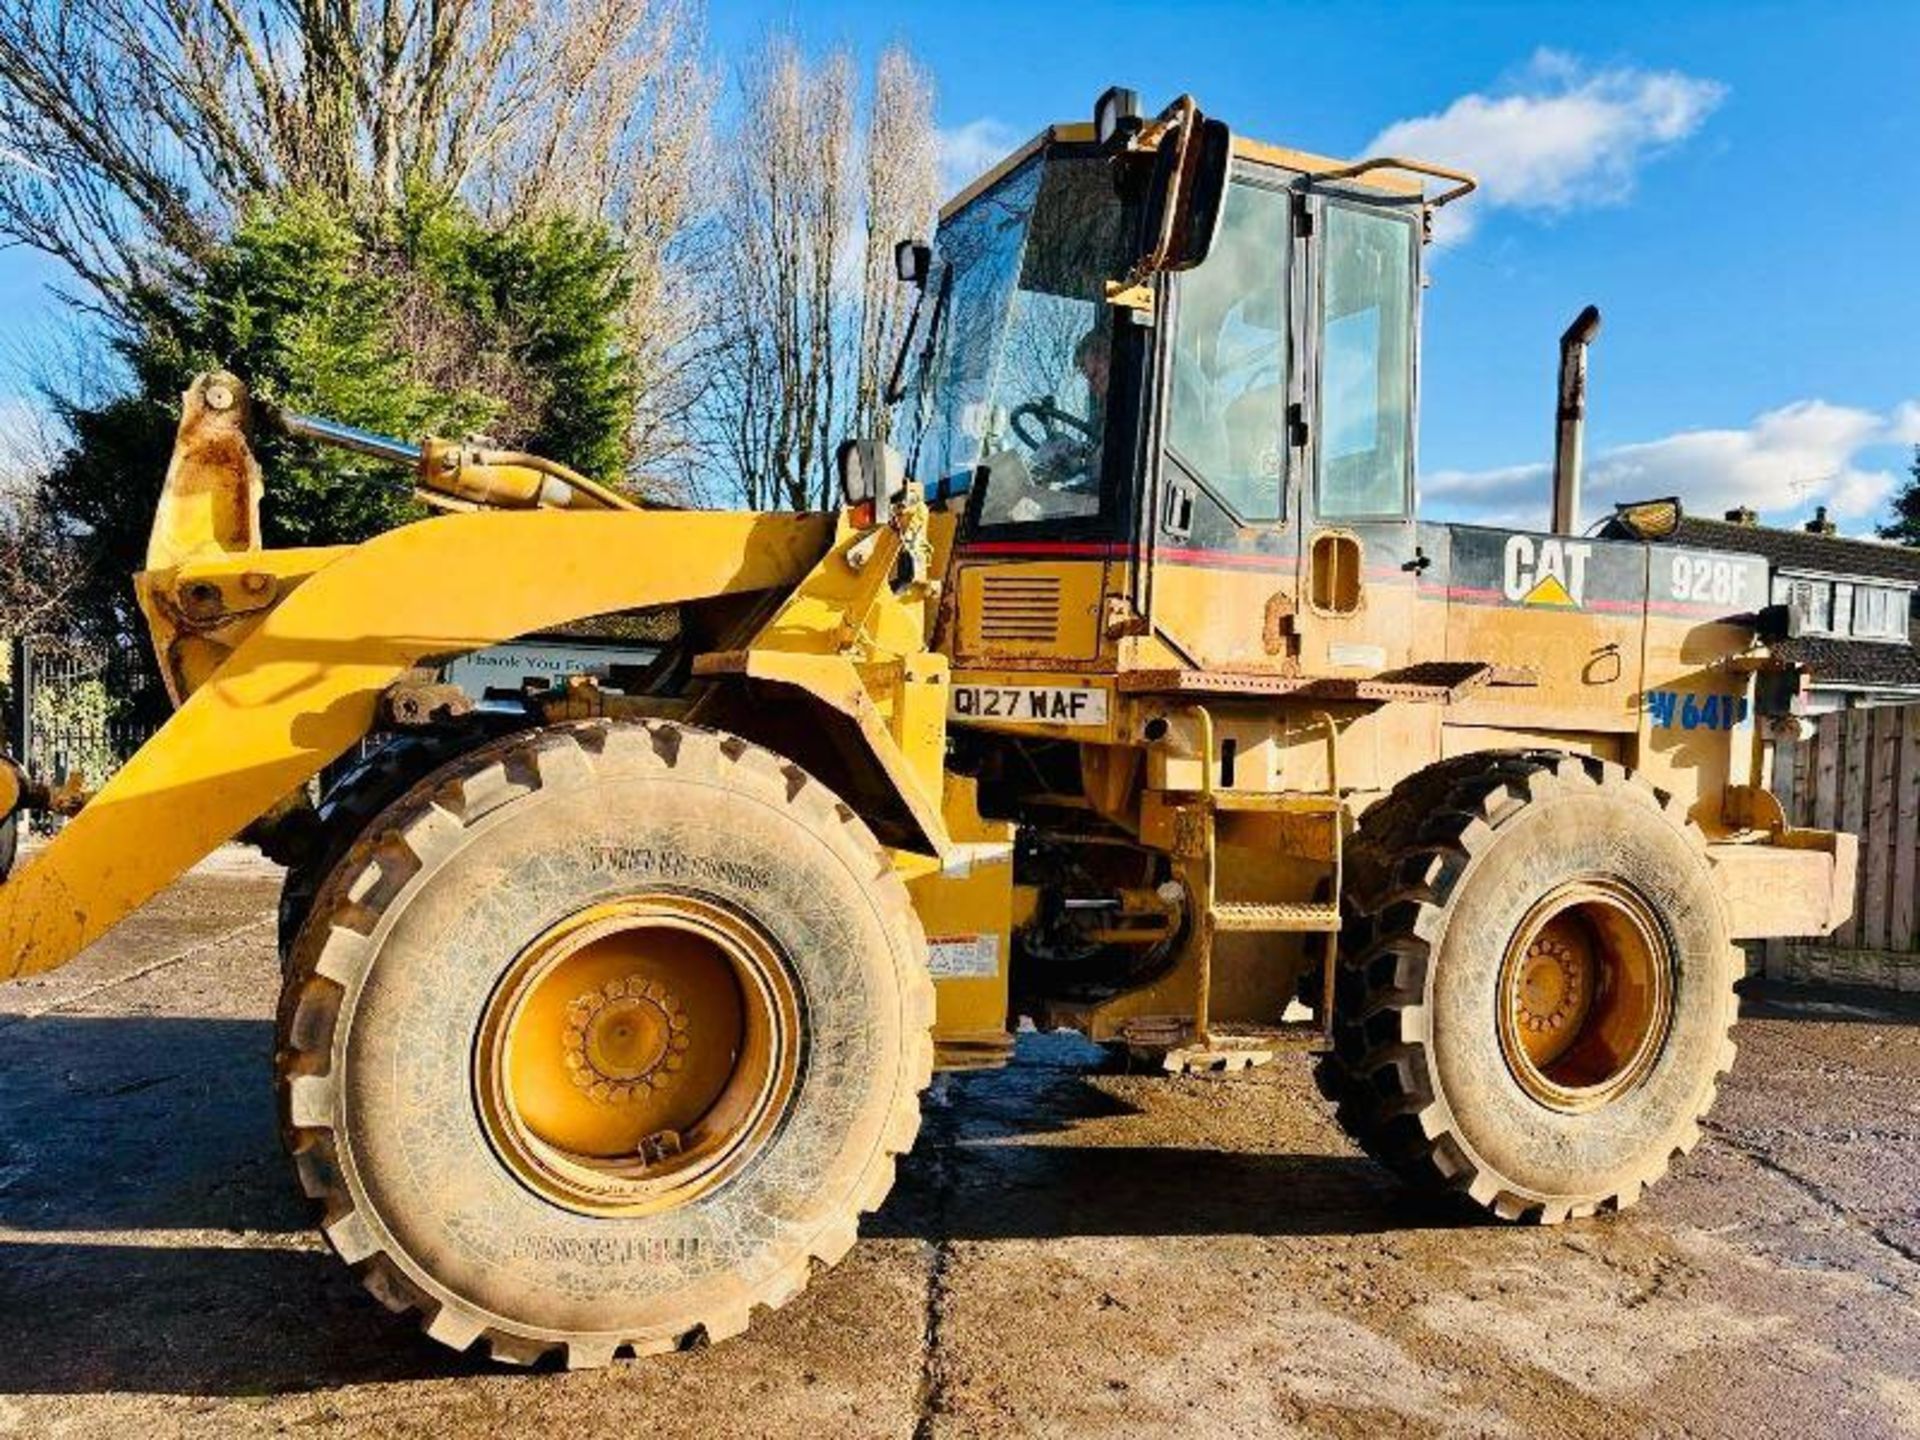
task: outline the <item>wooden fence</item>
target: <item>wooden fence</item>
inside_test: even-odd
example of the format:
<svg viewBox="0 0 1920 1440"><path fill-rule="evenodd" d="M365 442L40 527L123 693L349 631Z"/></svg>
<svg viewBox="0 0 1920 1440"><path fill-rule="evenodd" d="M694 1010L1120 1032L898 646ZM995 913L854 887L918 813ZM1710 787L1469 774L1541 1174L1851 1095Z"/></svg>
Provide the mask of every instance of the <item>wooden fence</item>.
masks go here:
<svg viewBox="0 0 1920 1440"><path fill-rule="evenodd" d="M1908 989L1920 982L1920 733L1920 705L1847 710L1819 717L1812 739L1776 745L1772 786L1792 824L1850 831L1860 836L1860 859L1853 917L1828 940L1768 946L1766 973L1779 978L1822 979Z"/></svg>

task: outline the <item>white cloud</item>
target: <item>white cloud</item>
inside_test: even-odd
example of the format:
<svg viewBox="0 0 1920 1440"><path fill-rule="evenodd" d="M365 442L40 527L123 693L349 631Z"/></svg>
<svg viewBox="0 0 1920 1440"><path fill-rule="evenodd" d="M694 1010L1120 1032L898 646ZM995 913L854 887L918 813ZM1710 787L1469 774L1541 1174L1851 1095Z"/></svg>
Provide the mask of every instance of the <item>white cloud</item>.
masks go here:
<svg viewBox="0 0 1920 1440"><path fill-rule="evenodd" d="M1893 443L1904 445L1920 445L1920 401L1906 401L1896 408L1890 421L1888 439Z"/></svg>
<svg viewBox="0 0 1920 1440"><path fill-rule="evenodd" d="M937 137L942 196L951 196L1003 159L1017 147L1020 138L1012 128L996 118L980 117L953 128L939 130Z"/></svg>
<svg viewBox="0 0 1920 1440"><path fill-rule="evenodd" d="M1920 419L1920 402L1907 402L1886 415L1818 400L1802 400L1762 414L1744 428L1687 431L1659 439L1621 446L1589 457L1583 485L1583 509L1588 520L1601 516L1616 502L1678 495L1691 513L1716 518L1729 509L1748 505L1775 522L1798 519L1822 504L1843 528L1863 532L1904 478L1900 473L1868 463L1862 452L1902 442ZM1477 471L1443 471L1423 478L1422 496L1429 512L1452 518L1537 528L1545 525L1550 507L1550 465L1537 463Z"/></svg>
<svg viewBox="0 0 1920 1440"><path fill-rule="evenodd" d="M1619 67L1588 71L1575 57L1543 48L1500 93L1473 93L1460 97L1439 113L1395 122L1374 138L1366 153L1406 155L1462 167L1480 177L1478 194L1436 216L1436 239L1459 240L1471 230L1474 206L1548 214L1623 202L1632 192L1637 172L1648 160L1692 135L1721 102L1727 90L1720 83L1675 72Z"/></svg>

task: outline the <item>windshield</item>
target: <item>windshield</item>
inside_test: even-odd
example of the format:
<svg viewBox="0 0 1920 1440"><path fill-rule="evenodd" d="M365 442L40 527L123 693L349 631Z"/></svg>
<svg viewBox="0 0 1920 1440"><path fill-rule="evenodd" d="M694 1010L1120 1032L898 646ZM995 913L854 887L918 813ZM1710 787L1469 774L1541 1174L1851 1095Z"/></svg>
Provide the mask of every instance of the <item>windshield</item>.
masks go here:
<svg viewBox="0 0 1920 1440"><path fill-rule="evenodd" d="M1003 524L1094 515L1101 509L1111 325L1104 284L1122 269L1123 214L1107 159L1090 157L1031 159L944 222L936 237L936 255L920 317L908 342L907 369L895 432L903 437L912 473L923 482L945 482L956 492L983 476L982 524Z"/></svg>

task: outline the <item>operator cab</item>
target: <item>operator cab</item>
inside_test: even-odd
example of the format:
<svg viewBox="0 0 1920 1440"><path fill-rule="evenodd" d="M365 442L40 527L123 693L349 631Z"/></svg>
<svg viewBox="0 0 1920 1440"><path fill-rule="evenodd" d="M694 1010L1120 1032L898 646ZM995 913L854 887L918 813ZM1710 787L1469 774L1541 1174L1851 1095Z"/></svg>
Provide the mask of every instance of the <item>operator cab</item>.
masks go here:
<svg viewBox="0 0 1920 1440"><path fill-rule="evenodd" d="M1276 648L1276 583L1329 616L1357 611L1367 572L1411 563L1417 294L1422 227L1430 208L1470 189L1465 178L1396 160L1350 165L1215 135L1215 175L1160 155L1178 134L1144 149L1138 120L1102 138L1095 126L1055 126L962 193L944 209L899 372L893 441L928 494L965 504L956 543L961 624L954 655L961 666L1130 668L1145 664L1262 670L1305 661L1293 632ZM1168 255L1169 206L1182 207L1186 249ZM1428 198L1410 167L1460 183ZM1186 174L1187 185L1159 183L1168 171ZM1142 636L1129 660L1118 641Z"/></svg>

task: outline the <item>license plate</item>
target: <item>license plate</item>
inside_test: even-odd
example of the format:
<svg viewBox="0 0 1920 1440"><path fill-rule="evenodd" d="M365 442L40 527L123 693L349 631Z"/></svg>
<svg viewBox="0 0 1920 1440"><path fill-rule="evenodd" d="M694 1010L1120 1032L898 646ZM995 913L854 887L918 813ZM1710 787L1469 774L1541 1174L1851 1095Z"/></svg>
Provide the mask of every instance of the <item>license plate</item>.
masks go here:
<svg viewBox="0 0 1920 1440"><path fill-rule="evenodd" d="M1098 687L962 684L951 687L949 713L952 718L963 720L990 720L1078 726L1104 725L1107 720L1108 691Z"/></svg>

